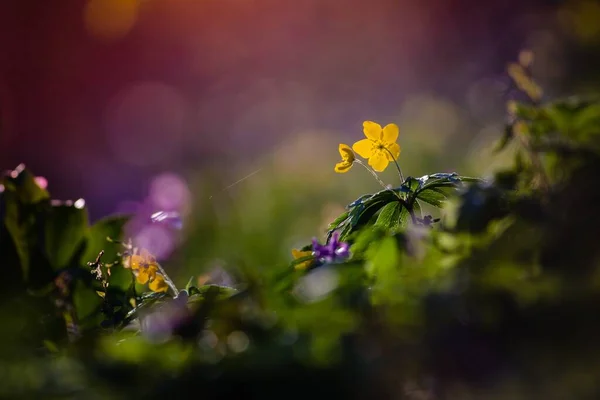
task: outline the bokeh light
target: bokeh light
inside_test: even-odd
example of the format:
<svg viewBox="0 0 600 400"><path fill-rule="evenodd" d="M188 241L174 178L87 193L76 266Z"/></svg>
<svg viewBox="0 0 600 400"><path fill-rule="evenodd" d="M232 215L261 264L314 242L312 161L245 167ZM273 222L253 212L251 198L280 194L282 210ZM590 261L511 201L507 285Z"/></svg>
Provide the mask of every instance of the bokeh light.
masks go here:
<svg viewBox="0 0 600 400"><path fill-rule="evenodd" d="M180 213L184 213L190 208L191 195L186 183L182 178L175 174L171 173L164 173L154 178L151 183L149 197L157 210L174 211L179 211Z"/></svg>
<svg viewBox="0 0 600 400"><path fill-rule="evenodd" d="M84 13L84 20L85 26L89 34L95 38L105 41L112 41L123 37L129 33L134 26L138 18L141 0L88 0L85 6Z"/></svg>

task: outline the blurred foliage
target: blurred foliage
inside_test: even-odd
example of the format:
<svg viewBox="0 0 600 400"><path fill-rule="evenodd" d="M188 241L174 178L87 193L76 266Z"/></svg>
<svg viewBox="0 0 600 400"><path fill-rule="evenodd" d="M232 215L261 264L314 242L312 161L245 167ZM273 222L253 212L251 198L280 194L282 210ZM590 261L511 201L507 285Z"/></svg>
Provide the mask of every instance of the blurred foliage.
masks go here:
<svg viewBox="0 0 600 400"><path fill-rule="evenodd" d="M300 246L299 257L291 261L291 243L282 243L282 234L298 230L285 216L320 213L306 200L318 194L314 186L290 174L272 184L250 185L243 202L233 202L226 192L205 202L184 221L184 244L166 264L180 264L200 275L179 288L153 258L144 266L126 262L138 250L123 236L129 216L108 217L90 226L84 202L58 202L36 183L33 173L21 166L2 177L0 200L0 254L3 272L0 315L3 320L0 395L11 398L41 395L56 398L160 398L197 393L204 398L249 397L438 398L598 398L600 391L598 304L600 300L599 249L595 241L600 233L598 174L600 170L600 99L575 97L548 101L530 75L531 54L525 53L508 71L529 99L509 102L506 128L496 147L498 153L514 147L513 165L496 171L493 177L485 180L452 173L432 173L359 197L333 218L322 240ZM151 290L135 275L148 266L170 284L167 292ZM338 187L332 184L330 196L336 198Z"/></svg>

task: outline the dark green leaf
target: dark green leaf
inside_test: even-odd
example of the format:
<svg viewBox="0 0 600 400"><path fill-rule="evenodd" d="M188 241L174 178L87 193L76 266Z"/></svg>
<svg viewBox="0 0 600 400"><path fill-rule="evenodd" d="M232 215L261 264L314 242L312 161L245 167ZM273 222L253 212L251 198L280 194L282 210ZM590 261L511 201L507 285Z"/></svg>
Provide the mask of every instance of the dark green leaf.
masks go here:
<svg viewBox="0 0 600 400"><path fill-rule="evenodd" d="M429 188L422 191L417 195L417 199L436 207L441 207L448 198L448 195L438 188Z"/></svg>
<svg viewBox="0 0 600 400"><path fill-rule="evenodd" d="M349 211L346 211L335 219L332 223L329 224L328 228L329 230L333 230L335 229L343 222L347 219L349 215Z"/></svg>
<svg viewBox="0 0 600 400"><path fill-rule="evenodd" d="M493 152L497 153L503 150L510 144L514 137L513 130L513 124L509 124L505 126L502 137L500 139L496 144L494 147Z"/></svg>
<svg viewBox="0 0 600 400"><path fill-rule="evenodd" d="M376 226L379 226L385 229L393 229L399 227L399 221L401 211L403 207L400 202L390 202L382 208L375 223Z"/></svg>
<svg viewBox="0 0 600 400"><path fill-rule="evenodd" d="M86 319L95 313L99 313L103 299L98 295L92 287L88 286L82 281L78 280L75 284L73 290L73 302L77 315L80 320Z"/></svg>
<svg viewBox="0 0 600 400"><path fill-rule="evenodd" d="M3 197L5 204L5 212L4 223L6 230L10 235L15 250L17 254L23 278L30 286L34 286L38 288L47 285L53 278L54 274L50 265L43 252L39 237L42 232L42 226L41 215L43 215L43 206L38 204L24 204L20 202L17 193L13 190L6 190Z"/></svg>
<svg viewBox="0 0 600 400"><path fill-rule="evenodd" d="M5 177L1 182L5 187L7 191L13 191L17 194L18 200L21 204L25 204L29 205L38 203L45 200L49 200L50 197L48 192L40 187L35 181L35 176L21 164L13 171Z"/></svg>
<svg viewBox="0 0 600 400"><path fill-rule="evenodd" d="M51 208L47 216L45 223L45 248L48 259L55 270L59 270L68 266L77 250L82 244L87 232L88 226L88 218L87 209L83 208L79 208L72 205L56 205Z"/></svg>
<svg viewBox="0 0 600 400"><path fill-rule="evenodd" d="M81 265L87 265L88 262L93 262L101 251L104 251L102 261L106 263L117 263L111 269L111 274L109 280L109 284L113 287L117 287L123 290L127 289L131 283L131 272L123 267L118 254L124 250L120 244L110 242L106 239L123 240L123 227L129 218L122 216L109 217L96 222L88 231L86 246L81 259Z"/></svg>

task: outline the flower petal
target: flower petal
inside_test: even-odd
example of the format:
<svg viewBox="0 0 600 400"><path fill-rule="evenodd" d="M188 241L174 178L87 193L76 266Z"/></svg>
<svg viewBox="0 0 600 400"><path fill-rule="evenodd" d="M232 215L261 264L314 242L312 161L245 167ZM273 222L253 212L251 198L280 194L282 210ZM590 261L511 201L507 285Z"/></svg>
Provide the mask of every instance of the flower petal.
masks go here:
<svg viewBox="0 0 600 400"><path fill-rule="evenodd" d="M292 249L292 255L294 258L295 259L301 258L312 255L312 251L303 251L296 249Z"/></svg>
<svg viewBox="0 0 600 400"><path fill-rule="evenodd" d="M161 275L156 275L154 279L150 282L149 286L150 290L154 291L155 292L165 292L168 290L168 286L164 279Z"/></svg>
<svg viewBox="0 0 600 400"><path fill-rule="evenodd" d="M382 136L382 128L379 124L372 121L366 121L364 122L363 123L363 131L365 135L368 139L375 140L380 140Z"/></svg>
<svg viewBox="0 0 600 400"><path fill-rule="evenodd" d="M399 134L399 129L398 125L392 123L387 125L383 128L382 140L387 143L393 143L397 141Z"/></svg>
<svg viewBox="0 0 600 400"><path fill-rule="evenodd" d="M372 140L368 139L363 139L359 141L355 143L354 143L352 147L354 151L362 157L366 159L367 159L372 156L375 143Z"/></svg>
<svg viewBox="0 0 600 400"><path fill-rule="evenodd" d="M137 277L136 275L137 281L137 282L141 284L145 284L149 281L150 277L150 276L148 273L147 269L139 269L137 272Z"/></svg>
<svg viewBox="0 0 600 400"><path fill-rule="evenodd" d="M353 164L351 162L343 161L341 162L336 164L334 168L334 171L338 173L345 173L349 171Z"/></svg>
<svg viewBox="0 0 600 400"><path fill-rule="evenodd" d="M389 151L390 152L385 152L389 161L393 161L398 159L401 150L399 145L396 143L390 143L392 144L387 144L386 147Z"/></svg>
<svg viewBox="0 0 600 400"><path fill-rule="evenodd" d="M313 265L314 261L315 260L309 260L295 265L294 269L299 271L304 270L308 268Z"/></svg>
<svg viewBox="0 0 600 400"><path fill-rule="evenodd" d="M370 159L369 157L369 164L373 169L374 170L378 172L381 172L385 170L389 163L388 157L386 156L385 152L381 151L377 151Z"/></svg>
<svg viewBox="0 0 600 400"><path fill-rule="evenodd" d="M131 255L128 260L126 268L130 268L135 270L139 269L144 260L143 259L140 255Z"/></svg>
<svg viewBox="0 0 600 400"><path fill-rule="evenodd" d="M351 148L348 145L344 144L340 144L339 147L339 151L342 158L342 160L350 162L354 161L355 157L355 155Z"/></svg>

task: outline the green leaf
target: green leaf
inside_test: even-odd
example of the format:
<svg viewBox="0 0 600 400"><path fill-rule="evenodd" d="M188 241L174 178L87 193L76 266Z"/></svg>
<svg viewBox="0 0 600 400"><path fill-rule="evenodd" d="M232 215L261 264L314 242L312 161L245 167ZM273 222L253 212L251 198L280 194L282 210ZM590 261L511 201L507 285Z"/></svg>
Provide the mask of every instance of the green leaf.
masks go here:
<svg viewBox="0 0 600 400"><path fill-rule="evenodd" d="M516 117L523 120L531 120L538 119L542 113L538 107L518 102L511 102L512 110L512 114Z"/></svg>
<svg viewBox="0 0 600 400"><path fill-rule="evenodd" d="M101 219L89 228L87 236L86 246L80 261L82 265L87 265L88 262L93 262L101 251L104 251L102 261L106 263L117 263L111 269L111 274L109 280L110 286L126 290L131 283L131 272L123 267L118 254L123 250L122 245L108 241L107 237L120 242L123 238L123 230L124 226L128 220L128 217L122 216L115 216Z"/></svg>
<svg viewBox="0 0 600 400"><path fill-rule="evenodd" d="M30 205L38 203L42 201L49 200L50 197L48 192L40 187L35 181L35 176L22 164L21 164L1 181L7 191L13 191L17 194L19 203Z"/></svg>
<svg viewBox="0 0 600 400"><path fill-rule="evenodd" d="M191 288L193 288L198 289L194 287L195 276L191 276L187 283L185 287L185 290L189 293Z"/></svg>
<svg viewBox="0 0 600 400"><path fill-rule="evenodd" d="M381 210L375 223L375 225L387 229L393 229L399 227L399 221L401 211L403 207L400 202L391 202L384 206Z"/></svg>
<svg viewBox="0 0 600 400"><path fill-rule="evenodd" d="M507 124L504 129L502 137L500 138L494 147L493 152L494 153L498 153L505 149L512 141L514 137L513 128L513 124Z"/></svg>
<svg viewBox="0 0 600 400"><path fill-rule="evenodd" d="M95 291L91 286L87 286L83 281L79 280L74 284L73 295L73 303L78 317L80 321L100 312L100 307L103 300Z"/></svg>
<svg viewBox="0 0 600 400"><path fill-rule="evenodd" d="M210 294L215 295L215 299L220 300L227 299L241 292L237 291L239 290L229 287L210 284L194 288L195 290L189 292L190 297L187 303L194 303L202 301L206 296Z"/></svg>
<svg viewBox="0 0 600 400"><path fill-rule="evenodd" d="M399 219L399 223L401 227L405 227L409 224L408 223L412 221L412 219L408 210L406 207L403 207L401 211Z"/></svg>
<svg viewBox="0 0 600 400"><path fill-rule="evenodd" d="M351 222L353 227L357 227L365 224L382 208L387 204L393 201L397 201L398 199L395 193L390 190L384 190L376 193L363 203L361 207L352 210L350 214Z"/></svg>
<svg viewBox="0 0 600 400"><path fill-rule="evenodd" d="M579 112L576 116L573 122L573 130L576 134L577 138L585 142L596 140L600 134L600 103L596 103L590 105Z"/></svg>
<svg viewBox="0 0 600 400"><path fill-rule="evenodd" d="M372 303L377 304L388 303L396 296L399 285L399 271L401 256L395 237L385 237L376 245L371 246L367 252L368 260L366 270L367 274L375 280L371 291L372 299Z"/></svg>
<svg viewBox="0 0 600 400"><path fill-rule="evenodd" d="M30 285L38 288L44 286L52 280L54 275L52 269L41 248L41 244L39 240L39 233L42 229L41 218L43 205L39 204L24 204L19 201L19 197L14 189L8 189L3 193L3 197L5 204L5 210L4 225L12 240L16 252L18 256L18 261L24 281Z"/></svg>
<svg viewBox="0 0 600 400"><path fill-rule="evenodd" d="M68 266L77 250L82 244L88 229L88 218L87 209L83 208L79 208L72 205L56 205L51 208L47 216L45 223L45 248L48 259L55 270L59 270Z"/></svg>
<svg viewBox="0 0 600 400"><path fill-rule="evenodd" d="M346 211L335 219L332 223L329 224L328 228L329 230L333 230L339 227L339 225L347 219L349 215L349 211Z"/></svg>
<svg viewBox="0 0 600 400"><path fill-rule="evenodd" d="M444 202L450 198L456 192L457 188L453 186L449 187L428 187L419 192L417 196L417 199L431 205L439 208L443 206Z"/></svg>
<svg viewBox="0 0 600 400"><path fill-rule="evenodd" d="M123 229L130 217L125 216L112 216L100 220L90 227L87 236L86 248L81 259L82 264L84 265L95 260L100 251L104 250L104 260L111 263L117 259L117 255L122 249L121 244L109 242L107 238L119 241L123 240Z"/></svg>
<svg viewBox="0 0 600 400"><path fill-rule="evenodd" d="M421 218L423 217L422 210L421 206L418 200L415 200L413 204L413 213L414 213L416 218Z"/></svg>

